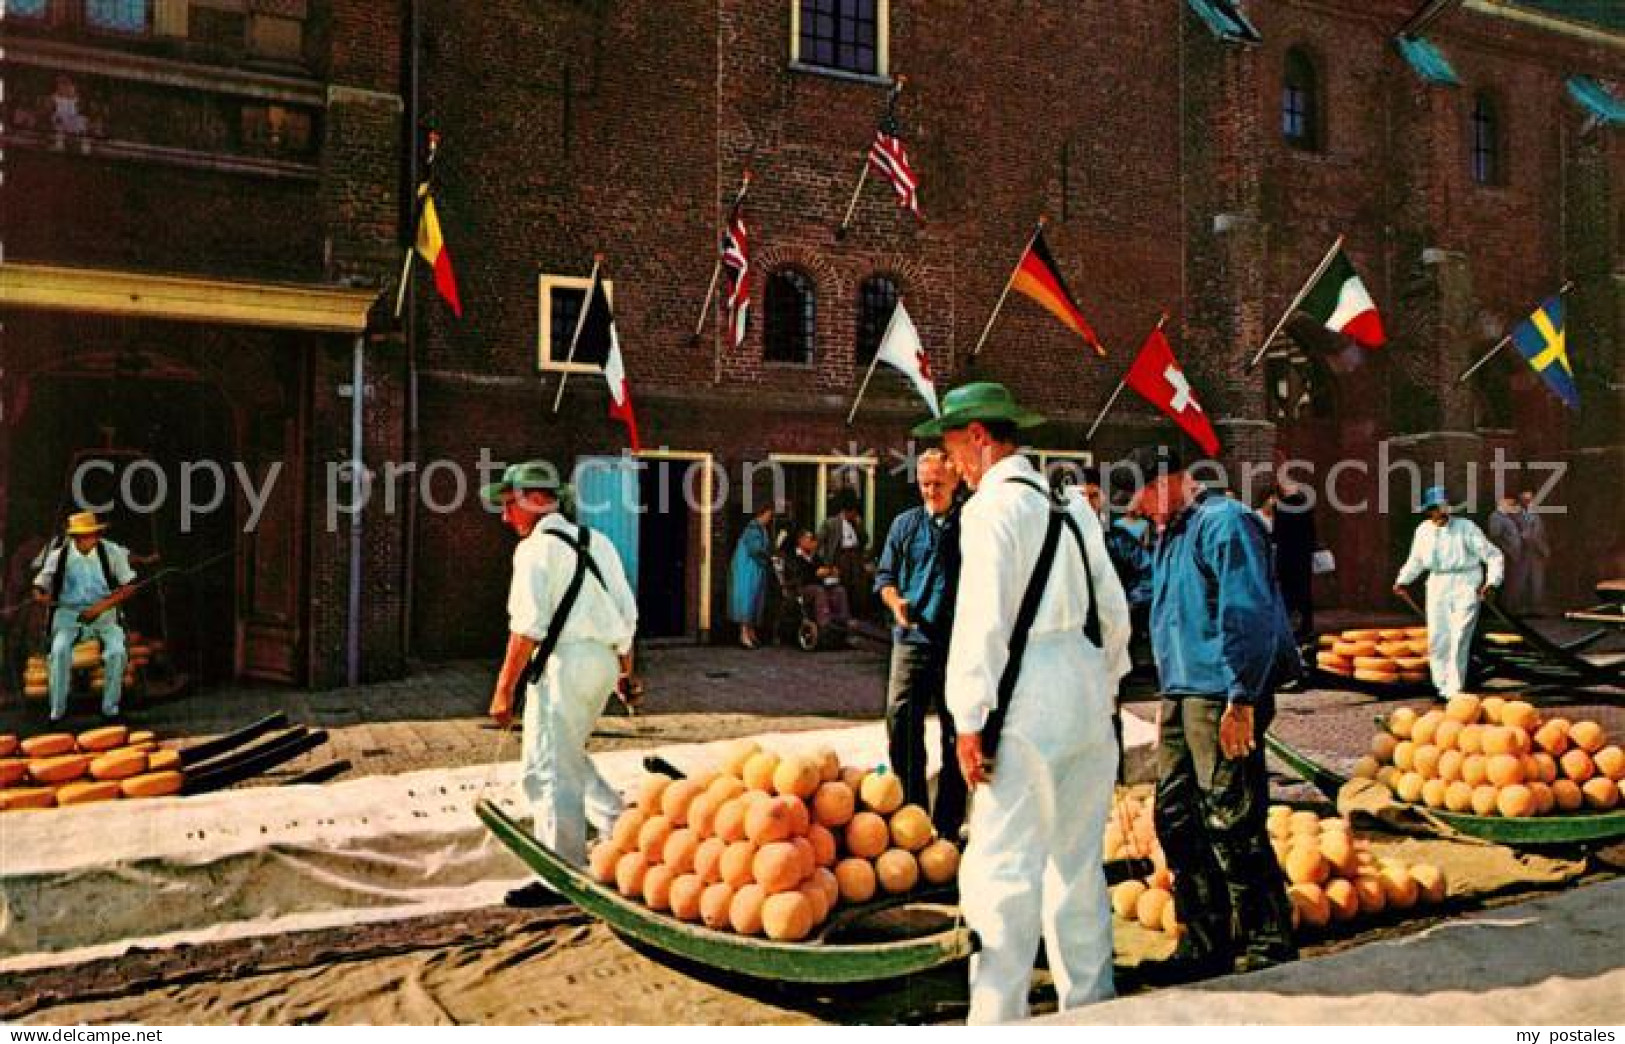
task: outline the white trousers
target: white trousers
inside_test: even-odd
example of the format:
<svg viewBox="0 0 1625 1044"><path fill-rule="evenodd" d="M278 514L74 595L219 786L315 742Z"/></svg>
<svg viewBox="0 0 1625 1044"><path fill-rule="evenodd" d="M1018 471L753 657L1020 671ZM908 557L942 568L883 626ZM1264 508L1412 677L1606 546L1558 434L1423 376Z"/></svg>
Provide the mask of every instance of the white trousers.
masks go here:
<svg viewBox="0 0 1625 1044"><path fill-rule="evenodd" d="M1482 572L1475 570L1461 573L1428 574L1426 588L1426 600L1431 678L1441 697L1447 699L1463 691L1469 667L1471 640L1480 609L1479 589L1482 582Z"/></svg>
<svg viewBox="0 0 1625 1044"><path fill-rule="evenodd" d="M521 790L533 813L535 835L549 850L579 866L586 863L586 827L588 823L606 837L622 809L622 801L593 765L585 749L595 723L612 692L619 674L618 658L612 648L596 642L561 642L547 663L540 681L528 687L522 720Z"/></svg>
<svg viewBox="0 0 1625 1044"><path fill-rule="evenodd" d="M1080 635L1035 638L1028 651L995 756L993 783L975 788L969 822L970 837L960 874L961 902L967 925L979 935L982 949L970 961L970 1024L983 1025L1026 1018L1034 960L1042 936L1062 1011L1114 996L1111 914L1103 867L1103 835L1116 776L1118 759L1101 654L1087 648Z"/></svg>

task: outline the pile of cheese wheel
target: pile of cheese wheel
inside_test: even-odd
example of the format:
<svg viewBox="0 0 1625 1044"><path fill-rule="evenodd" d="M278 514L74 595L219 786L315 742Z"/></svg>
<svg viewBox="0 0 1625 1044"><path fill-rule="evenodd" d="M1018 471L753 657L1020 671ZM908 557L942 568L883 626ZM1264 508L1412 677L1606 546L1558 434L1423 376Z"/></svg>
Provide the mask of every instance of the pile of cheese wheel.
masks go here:
<svg viewBox="0 0 1625 1044"><path fill-rule="evenodd" d="M1529 702L1461 693L1442 708L1420 712L1405 706L1394 711L1374 737L1369 754L1358 761L1353 775L1381 782L1401 801L1461 813L1512 818L1611 810L1625 801L1625 751L1610 742L1605 729L1595 721L1543 716Z"/></svg>
<svg viewBox="0 0 1625 1044"><path fill-rule="evenodd" d="M1372 916L1388 909L1403 910L1422 902L1437 903L1446 896L1444 874L1436 867L1374 856L1366 840L1355 837L1347 820L1281 806L1271 806L1266 821L1270 839L1286 880L1293 907L1294 929L1318 930L1331 923L1351 921L1361 914ZM1173 892L1174 879L1154 838L1148 847L1139 835L1140 823L1153 815L1150 801L1137 801L1132 795L1118 806L1135 801L1126 813L1133 822L1126 855L1148 849L1154 868L1148 877L1118 883L1111 891L1112 912L1119 918L1176 937L1183 931ZM1113 838L1115 823L1107 823L1108 842Z"/></svg>
<svg viewBox="0 0 1625 1044"><path fill-rule="evenodd" d="M641 779L635 803L588 856L592 877L657 911L714 929L790 942L808 938L838 905L864 903L879 894L903 895L922 883L943 884L956 877L960 854L952 842L936 838L929 816L918 806L905 804L901 781L883 767L870 771L841 765L833 751L779 755L745 739L729 746L719 770L677 779L654 773Z"/></svg>
<svg viewBox="0 0 1625 1044"><path fill-rule="evenodd" d="M90 674L89 682L93 691L98 691L104 686L105 676L100 644L94 639L77 643L73 648L71 666L72 670L88 670ZM131 631L126 634L127 660L124 676L124 684L131 687L136 683L137 671L149 665L155 653L154 646L162 643L146 641L138 632ZM24 675L24 696L41 700L49 695L49 664L46 654L36 654L29 657L25 664Z"/></svg>
<svg viewBox="0 0 1625 1044"><path fill-rule="evenodd" d="M1337 634L1323 634L1318 637L1317 665L1330 673L1378 684L1423 683L1429 681L1428 635L1425 626L1387 629L1349 629Z"/></svg>
<svg viewBox="0 0 1625 1044"><path fill-rule="evenodd" d="M55 733L19 740L16 736L0 735L0 812L56 808L124 798L160 797L177 793L185 782L178 752L160 747L153 732L131 732L123 725L111 725L79 734Z"/></svg>
<svg viewBox="0 0 1625 1044"><path fill-rule="evenodd" d="M1355 837L1348 821L1340 817L1322 817L1311 811L1273 805L1268 812L1267 827L1271 842L1287 880L1295 929L1312 931L1389 911L1404 911L1417 905L1442 903L1448 892L1443 871L1430 864L1409 864L1396 858L1375 856L1366 839Z"/></svg>

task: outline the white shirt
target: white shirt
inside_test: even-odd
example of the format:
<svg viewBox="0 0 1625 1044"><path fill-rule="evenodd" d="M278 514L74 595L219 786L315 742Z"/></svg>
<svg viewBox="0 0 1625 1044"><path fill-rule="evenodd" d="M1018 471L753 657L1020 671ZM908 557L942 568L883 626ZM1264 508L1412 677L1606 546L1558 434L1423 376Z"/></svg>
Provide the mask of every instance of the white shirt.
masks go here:
<svg viewBox="0 0 1625 1044"><path fill-rule="evenodd" d="M846 550L857 548L859 543L856 531L851 521L843 517L841 521L842 526L841 549Z"/></svg>
<svg viewBox="0 0 1625 1044"><path fill-rule="evenodd" d="M962 511L960 542L962 562L946 680L947 703L960 732L979 732L997 703L998 683L1008 660L1009 643L1021 601L1036 565L1048 524L1049 498L1011 479L1024 478L1048 486L1027 458L1015 454L990 467ZM1130 668L1128 649L1130 626L1126 598L1107 554L1099 521L1077 490L1070 490L1068 508L1084 536L1099 609L1107 687L1111 691ZM1068 631L1081 641L1089 604L1083 564L1070 533L1062 530L1050 576L1031 630L1032 641Z"/></svg>
<svg viewBox="0 0 1625 1044"><path fill-rule="evenodd" d="M1501 551L1491 544L1476 524L1469 520L1452 516L1443 528L1427 520L1417 528L1409 556L1402 568L1396 581L1397 585L1406 585L1415 581L1424 571L1434 575L1472 572L1476 574L1481 565L1487 567L1488 577L1485 583L1498 587L1504 578L1504 559Z"/></svg>
<svg viewBox="0 0 1625 1044"><path fill-rule="evenodd" d="M513 554L513 570L508 602L511 631L541 642L574 572L577 556L574 549L578 528L557 513L545 516L528 537L520 541ZM619 655L630 653L637 622L637 605L616 549L605 534L593 531L589 551L605 584L601 585L589 571L584 578L577 600L560 637L562 641L596 641L613 648ZM570 537L569 543L546 533L557 531Z"/></svg>
<svg viewBox="0 0 1625 1044"><path fill-rule="evenodd" d="M56 572L65 554L67 563L59 603L64 607L81 609L90 606L111 594L95 548L87 554L79 551L70 536L63 547L50 551L33 584L46 592L51 590ZM134 581L135 574L129 563L129 553L125 548L103 538L99 544L106 552L109 569L116 586L124 586Z"/></svg>

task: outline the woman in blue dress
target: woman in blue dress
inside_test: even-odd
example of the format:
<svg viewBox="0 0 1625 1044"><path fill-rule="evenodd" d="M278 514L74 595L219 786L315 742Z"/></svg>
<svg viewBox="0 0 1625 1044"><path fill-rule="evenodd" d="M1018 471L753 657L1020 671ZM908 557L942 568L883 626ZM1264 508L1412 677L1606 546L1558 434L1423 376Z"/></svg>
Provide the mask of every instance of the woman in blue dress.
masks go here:
<svg viewBox="0 0 1625 1044"><path fill-rule="evenodd" d="M764 611L767 590L772 579L771 555L772 551L771 534L773 507L769 505L759 510L745 528L737 544L731 561L730 574L729 618L740 627L740 645L748 649L757 649L759 641L757 630Z"/></svg>

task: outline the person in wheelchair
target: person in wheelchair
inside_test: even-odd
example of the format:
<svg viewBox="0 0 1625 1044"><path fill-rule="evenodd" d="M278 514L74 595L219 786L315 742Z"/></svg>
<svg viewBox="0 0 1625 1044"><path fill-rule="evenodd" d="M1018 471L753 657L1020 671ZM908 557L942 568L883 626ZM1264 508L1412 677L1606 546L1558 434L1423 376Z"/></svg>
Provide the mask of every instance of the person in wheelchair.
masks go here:
<svg viewBox="0 0 1625 1044"><path fill-rule="evenodd" d="M805 527L796 532L793 551L785 558L785 573L788 586L797 593L808 608L821 631L832 625L843 628L850 624L850 605L847 591L840 581L837 568L821 559L817 554L818 542L817 536Z"/></svg>

